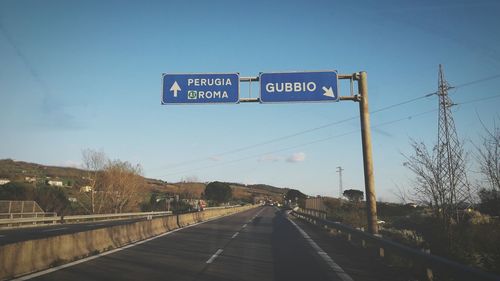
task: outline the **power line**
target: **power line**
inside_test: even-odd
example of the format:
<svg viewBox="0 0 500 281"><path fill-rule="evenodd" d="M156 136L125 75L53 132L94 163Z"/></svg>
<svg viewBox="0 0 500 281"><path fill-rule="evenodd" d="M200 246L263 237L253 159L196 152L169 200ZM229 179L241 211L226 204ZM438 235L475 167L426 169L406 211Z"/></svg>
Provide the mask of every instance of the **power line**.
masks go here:
<svg viewBox="0 0 500 281"><path fill-rule="evenodd" d="M474 103L482 101L490 100L492 99L499 98L500 96L500 94L495 95L481 98L474 99L462 102L456 103L454 104L458 105L462 105Z"/></svg>
<svg viewBox="0 0 500 281"><path fill-rule="evenodd" d="M421 96L405 101L398 103L382 108L376 110L371 112L371 114L377 113L383 111L399 106L407 104L425 98L430 97L437 94L437 92L434 92ZM485 78L479 79L464 83L456 85L456 86L449 87L449 89L456 89L473 85L500 78L500 74L496 74Z"/></svg>
<svg viewBox="0 0 500 281"><path fill-rule="evenodd" d="M166 176L190 173L195 171L213 168L227 165L247 160L252 159L275 153L291 150L302 147L318 143L323 142L336 138L348 135L355 133L359 133L360 129L355 130L340 134L308 142L281 149L266 152L266 153L257 154L225 162L218 164L200 167L179 172L175 172L164 175ZM403 121L408 120L428 114L433 113L439 110L435 108L430 110L429 110L397 119L385 122L372 126L370 128L378 128L396 123ZM500 98L500 94L495 95L471 100L459 103L456 104L463 105L470 104L482 101Z"/></svg>
<svg viewBox="0 0 500 281"><path fill-rule="evenodd" d="M230 164L260 157L275 153L291 150L302 147L318 143L323 142L336 138L360 132L360 129L356 129L351 131L340 134L303 143L285 148L280 149L266 152L232 160L224 162L219 164L204 166L179 172L175 172L164 175L167 176L180 174L184 174L200 170L218 167ZM437 111L437 109L432 109L434 110L430 110L416 114L401 118L378 124L379 125L372 126L372 128L377 128L388 125L407 120Z"/></svg>
<svg viewBox="0 0 500 281"><path fill-rule="evenodd" d="M206 157L202 157L186 161L180 162L178 164L168 165L165 168L179 167L182 166L200 161L203 161L215 156L222 156L239 152L253 148L276 142L287 139L297 136L315 131L329 127L337 125L350 121L355 120L359 118L359 116L353 116L348 118L347 118L308 129L291 134L276 138L270 140L247 146L242 147ZM397 106L399 106L419 100L430 96L435 93L431 93L417 98L415 98L395 104L372 111L371 114L373 114L387 110Z"/></svg>
<svg viewBox="0 0 500 281"><path fill-rule="evenodd" d="M431 93L421 96L398 103L391 105L375 110L369 113L373 114L388 110L396 107L400 106L426 98L436 94L436 92L432 92L434 93Z"/></svg>
<svg viewBox="0 0 500 281"><path fill-rule="evenodd" d="M347 122L359 118L356 116L329 123L316 127L301 131L288 135L276 138L266 141L255 144L242 147L217 154L207 157L199 158L182 162L178 164L174 164L173 167L177 167L196 162L209 159L210 157L219 156L223 156L239 152L253 148L276 142L294 137L300 135L308 133L332 126ZM172 165L168 166L172 168Z"/></svg>
<svg viewBox="0 0 500 281"><path fill-rule="evenodd" d="M171 168L175 168L202 161L208 160L212 157L218 157L227 155L243 151L273 143L283 140L291 138L312 132L358 119L360 116L354 116L347 118L315 127L272 139L262 142L251 145L245 146L231 150L226 151L218 154L214 154L206 157L202 157L181 162L165 166L164 169ZM374 114L378 113L397 107L421 100L432 96L437 94L437 92L432 92L424 95L397 103L371 111L370 114ZM500 78L500 74L496 74L491 76L475 80L458 85L450 88L451 89L456 89Z"/></svg>
<svg viewBox="0 0 500 281"><path fill-rule="evenodd" d="M496 74L488 77L483 78L468 82L461 84L459 84L453 87L450 88L453 88L451 89L456 88L454 89L464 87L480 83L496 79L500 78L500 74Z"/></svg>

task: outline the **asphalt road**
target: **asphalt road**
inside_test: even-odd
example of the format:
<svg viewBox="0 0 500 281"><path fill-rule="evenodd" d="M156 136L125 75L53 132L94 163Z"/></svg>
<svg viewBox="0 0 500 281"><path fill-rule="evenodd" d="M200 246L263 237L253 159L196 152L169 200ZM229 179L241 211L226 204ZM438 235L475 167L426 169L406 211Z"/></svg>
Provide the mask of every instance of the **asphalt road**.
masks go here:
<svg viewBox="0 0 500 281"><path fill-rule="evenodd" d="M67 224L59 224L47 226L28 227L5 229L0 230L0 245L2 245L24 241L46 238L48 237L74 233L113 226L127 224L138 221L145 220L145 218L136 218L132 219L119 220L105 221L98 221L85 223Z"/></svg>
<svg viewBox="0 0 500 281"><path fill-rule="evenodd" d="M338 280L347 281L352 280L352 273L359 278L353 280L398 280L385 277L384 270L378 270L375 277L371 272L360 273L366 265L359 264L359 260L352 261L334 248L328 247L328 251L333 251L338 253L328 253L322 250L324 246L329 246L330 237L323 237L313 229L297 220L290 221L285 213L273 207L261 207L255 209L181 229L147 242L67 267L33 278L33 280L207 280L250 280L254 281L277 280ZM342 264L338 264L330 257L334 254L342 258ZM326 241L316 241L315 237Z"/></svg>

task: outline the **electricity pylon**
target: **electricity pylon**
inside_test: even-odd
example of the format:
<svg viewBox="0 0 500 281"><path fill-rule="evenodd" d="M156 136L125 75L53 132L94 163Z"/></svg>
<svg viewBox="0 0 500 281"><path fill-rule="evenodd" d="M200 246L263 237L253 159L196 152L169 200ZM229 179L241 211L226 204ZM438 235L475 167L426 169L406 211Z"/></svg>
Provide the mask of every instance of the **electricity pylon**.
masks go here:
<svg viewBox="0 0 500 281"><path fill-rule="evenodd" d="M442 65L439 65L438 89L437 93L439 100L438 140L437 149L437 154L438 189L441 191L443 211L443 218L448 219L455 218L458 223L459 217L459 211L469 207L471 199L470 192L470 186L468 183L465 169L464 150L458 138L451 109L455 104L451 101L447 90L452 89L445 79Z"/></svg>

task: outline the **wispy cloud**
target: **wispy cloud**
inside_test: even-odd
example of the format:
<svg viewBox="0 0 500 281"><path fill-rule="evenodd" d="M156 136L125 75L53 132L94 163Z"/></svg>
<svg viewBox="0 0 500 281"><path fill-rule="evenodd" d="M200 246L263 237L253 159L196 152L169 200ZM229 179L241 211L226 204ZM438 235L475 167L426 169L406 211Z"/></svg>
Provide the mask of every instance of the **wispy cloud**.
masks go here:
<svg viewBox="0 0 500 281"><path fill-rule="evenodd" d="M302 162L305 161L306 157L306 154L303 152L296 152L298 153L294 153L286 159L287 162L292 163Z"/></svg>
<svg viewBox="0 0 500 281"><path fill-rule="evenodd" d="M258 160L258 162L277 162L281 160L281 157L276 155L268 154L270 155L265 155L260 157Z"/></svg>
<svg viewBox="0 0 500 281"><path fill-rule="evenodd" d="M211 156L210 155L209 160L214 161L216 162L224 160L223 159L223 158L219 156Z"/></svg>

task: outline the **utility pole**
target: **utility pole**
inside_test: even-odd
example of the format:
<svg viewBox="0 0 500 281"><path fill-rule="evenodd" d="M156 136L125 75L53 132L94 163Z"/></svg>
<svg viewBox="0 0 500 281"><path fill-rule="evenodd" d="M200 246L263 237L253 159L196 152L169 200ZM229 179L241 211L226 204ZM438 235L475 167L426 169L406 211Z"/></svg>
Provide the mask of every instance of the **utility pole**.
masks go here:
<svg viewBox="0 0 500 281"><path fill-rule="evenodd" d="M337 171L339 174L339 199L342 199L343 193L342 175L342 171L345 170L340 166L337 167Z"/></svg>
<svg viewBox="0 0 500 281"><path fill-rule="evenodd" d="M363 71L357 74L358 81L359 101L361 128L364 172L367 211L368 225L368 232L372 234L378 234L377 215L375 188L373 162L371 136L368 100L367 73Z"/></svg>
<svg viewBox="0 0 500 281"><path fill-rule="evenodd" d="M92 214L95 214L95 195L94 195L96 191L94 189L95 183L91 189L91 202Z"/></svg>

